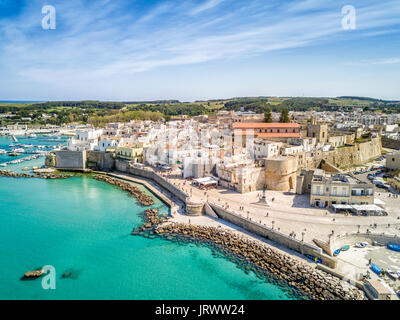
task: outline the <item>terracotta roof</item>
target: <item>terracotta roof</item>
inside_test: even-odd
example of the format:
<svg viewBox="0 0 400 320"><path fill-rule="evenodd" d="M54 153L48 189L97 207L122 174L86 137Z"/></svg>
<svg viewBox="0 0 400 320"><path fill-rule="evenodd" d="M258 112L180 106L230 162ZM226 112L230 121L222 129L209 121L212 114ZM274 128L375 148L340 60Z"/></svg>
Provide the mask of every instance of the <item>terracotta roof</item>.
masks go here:
<svg viewBox="0 0 400 320"><path fill-rule="evenodd" d="M240 123L238 122L233 124L233 128L236 129L245 129L264 128L299 128L299 125L296 123Z"/></svg>
<svg viewBox="0 0 400 320"><path fill-rule="evenodd" d="M300 138L300 133L257 133L256 136L258 138Z"/></svg>
<svg viewBox="0 0 400 320"><path fill-rule="evenodd" d="M254 132L254 137L257 138L299 138L301 137L299 132L291 132L285 133L287 132L276 132L260 133ZM247 130L235 130L235 135L241 135L245 136L247 135L251 135L251 133L246 131Z"/></svg>

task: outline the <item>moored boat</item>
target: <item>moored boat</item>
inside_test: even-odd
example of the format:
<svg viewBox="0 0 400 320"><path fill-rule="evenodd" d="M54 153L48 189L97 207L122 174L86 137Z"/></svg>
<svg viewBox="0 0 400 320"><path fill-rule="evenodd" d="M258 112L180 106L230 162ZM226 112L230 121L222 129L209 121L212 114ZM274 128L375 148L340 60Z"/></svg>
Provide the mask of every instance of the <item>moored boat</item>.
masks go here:
<svg viewBox="0 0 400 320"><path fill-rule="evenodd" d="M369 244L367 242L363 242L361 243L356 243L355 247L356 246L358 248L363 248L367 246Z"/></svg>
<svg viewBox="0 0 400 320"><path fill-rule="evenodd" d="M342 249L339 250L343 251L346 251L350 249L350 246L348 245L346 245L340 248Z"/></svg>
<svg viewBox="0 0 400 320"><path fill-rule="evenodd" d="M391 244L387 244L387 248L393 251L395 251L400 252L400 247L399 245Z"/></svg>
<svg viewBox="0 0 400 320"><path fill-rule="evenodd" d="M371 270L375 273L379 275L382 273L382 269L378 266L376 264L372 264L371 266Z"/></svg>
<svg viewBox="0 0 400 320"><path fill-rule="evenodd" d="M388 276L394 280L398 280L400 278L399 274L400 273L389 269L387 271Z"/></svg>
<svg viewBox="0 0 400 320"><path fill-rule="evenodd" d="M334 256L338 256L340 254L341 250L339 249L338 249L334 251L333 254Z"/></svg>

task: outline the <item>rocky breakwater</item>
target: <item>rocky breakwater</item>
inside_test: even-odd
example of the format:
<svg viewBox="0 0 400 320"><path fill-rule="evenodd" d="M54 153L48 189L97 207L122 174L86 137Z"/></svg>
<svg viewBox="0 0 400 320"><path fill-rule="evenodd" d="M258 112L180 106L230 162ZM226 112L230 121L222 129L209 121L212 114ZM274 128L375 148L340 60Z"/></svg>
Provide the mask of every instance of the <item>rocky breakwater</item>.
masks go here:
<svg viewBox="0 0 400 320"><path fill-rule="evenodd" d="M149 238L155 238L156 233L157 231L157 227L165 222L171 218L170 216L166 215L159 215L159 213L158 209L147 209L144 214L143 218L145 222L139 227L134 227L136 228L132 231L132 235L138 235L143 236Z"/></svg>
<svg viewBox="0 0 400 320"><path fill-rule="evenodd" d="M96 180L108 183L116 186L127 192L137 199L139 203L143 206L150 206L154 204L154 200L143 192L137 187L133 185L130 183L126 182L103 175L97 175L93 177Z"/></svg>
<svg viewBox="0 0 400 320"><path fill-rule="evenodd" d="M17 178L31 178L50 179L64 179L72 177L71 175L61 174L52 173L38 174L31 175L31 174L22 173L18 173L8 170L0 170L0 176L6 177Z"/></svg>
<svg viewBox="0 0 400 320"><path fill-rule="evenodd" d="M143 235L153 239L155 234L168 240L186 242L194 242L205 244L235 262L247 272L252 271L275 282L285 284L299 292L307 298L318 300L364 300L365 296L362 291L330 275L290 256L279 252L261 243L235 233L218 228L167 222L169 217L159 216L157 208L145 211L145 222L141 227L137 227L133 230L132 235Z"/></svg>

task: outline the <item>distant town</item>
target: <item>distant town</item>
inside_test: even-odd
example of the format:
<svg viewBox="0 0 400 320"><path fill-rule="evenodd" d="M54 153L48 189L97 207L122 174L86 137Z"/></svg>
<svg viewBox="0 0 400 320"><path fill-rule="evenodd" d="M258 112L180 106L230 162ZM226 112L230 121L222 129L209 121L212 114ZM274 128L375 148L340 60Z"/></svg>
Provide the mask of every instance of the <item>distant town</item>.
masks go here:
<svg viewBox="0 0 400 320"><path fill-rule="evenodd" d="M247 231L307 257L312 264L336 277L347 280L358 288L362 288L370 299L398 299L400 269L393 267L393 251L387 248L400 248L400 214L398 209L400 188L400 102L353 97L327 98L282 98L260 97L182 103L177 101L133 102L56 102L25 104L0 104L1 135L19 136L23 135L50 134L69 136L67 145L46 153L46 168L52 170L88 172L103 172L115 178L143 181L171 205L172 215L176 221L195 225L220 227L222 220L228 223L227 229L237 232ZM366 246L375 248L373 254L362 251Z"/></svg>

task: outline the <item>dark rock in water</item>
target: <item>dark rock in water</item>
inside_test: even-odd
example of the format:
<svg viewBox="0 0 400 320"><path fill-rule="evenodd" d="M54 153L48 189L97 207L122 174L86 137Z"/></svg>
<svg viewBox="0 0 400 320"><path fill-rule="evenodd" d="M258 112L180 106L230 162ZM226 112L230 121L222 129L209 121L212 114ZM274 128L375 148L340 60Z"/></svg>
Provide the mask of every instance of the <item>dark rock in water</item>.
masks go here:
<svg viewBox="0 0 400 320"><path fill-rule="evenodd" d="M72 276L72 272L65 272L62 274L62 278L70 278Z"/></svg>
<svg viewBox="0 0 400 320"><path fill-rule="evenodd" d="M77 279L80 273L80 271L79 270L70 269L66 270L62 275L61 278L64 279L75 279L73 280Z"/></svg>

